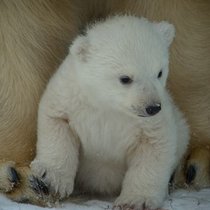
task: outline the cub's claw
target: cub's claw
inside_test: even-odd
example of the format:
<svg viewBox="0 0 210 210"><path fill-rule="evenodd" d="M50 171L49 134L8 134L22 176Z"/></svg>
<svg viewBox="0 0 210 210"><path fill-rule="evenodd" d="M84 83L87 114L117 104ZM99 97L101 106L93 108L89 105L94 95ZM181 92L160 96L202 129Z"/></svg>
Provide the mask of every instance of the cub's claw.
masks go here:
<svg viewBox="0 0 210 210"><path fill-rule="evenodd" d="M36 193L42 197L43 197L44 194L45 196L49 195L49 186L40 179L34 176L32 176L29 178L30 186L35 192Z"/></svg>

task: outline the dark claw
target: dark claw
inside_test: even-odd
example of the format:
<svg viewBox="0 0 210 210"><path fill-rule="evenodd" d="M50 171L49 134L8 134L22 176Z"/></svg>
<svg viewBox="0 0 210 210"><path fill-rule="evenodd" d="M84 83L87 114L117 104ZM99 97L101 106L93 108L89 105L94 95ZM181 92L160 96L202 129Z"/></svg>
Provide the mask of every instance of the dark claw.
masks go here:
<svg viewBox="0 0 210 210"><path fill-rule="evenodd" d="M194 179L195 179L196 175L196 167L194 165L190 165L187 169L186 176L186 182L187 184L191 184Z"/></svg>
<svg viewBox="0 0 210 210"><path fill-rule="evenodd" d="M48 185L43 182L43 181L33 176L32 176L30 180L30 183L33 190L37 193L42 196L43 194L45 195L49 195L49 192Z"/></svg>
<svg viewBox="0 0 210 210"><path fill-rule="evenodd" d="M19 183L20 179L20 178L16 170L12 167L10 167L9 170L8 174L9 172L9 179L12 184L13 182L15 186L16 185Z"/></svg>
<svg viewBox="0 0 210 210"><path fill-rule="evenodd" d="M171 176L169 181L169 185L172 185L174 181L175 173L174 171Z"/></svg>
<svg viewBox="0 0 210 210"><path fill-rule="evenodd" d="M42 176L42 178L43 180L46 176L46 172L44 172Z"/></svg>

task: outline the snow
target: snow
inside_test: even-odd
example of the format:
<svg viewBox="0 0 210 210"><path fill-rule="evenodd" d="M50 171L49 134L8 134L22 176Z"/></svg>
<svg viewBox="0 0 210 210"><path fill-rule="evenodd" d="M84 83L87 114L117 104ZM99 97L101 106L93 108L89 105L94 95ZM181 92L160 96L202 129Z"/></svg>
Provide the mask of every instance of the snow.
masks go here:
<svg viewBox="0 0 210 210"><path fill-rule="evenodd" d="M210 189L204 189L202 190L197 192L193 191L179 190L175 192L171 195L168 198L165 202L163 208L166 210L210 210ZM59 207L55 208L43 208L36 206L35 206L28 204L21 204L13 202L9 200L2 195L0 195L0 210L111 210L113 205L109 202L102 201L92 200L79 204L75 204L68 202L62 203Z"/></svg>

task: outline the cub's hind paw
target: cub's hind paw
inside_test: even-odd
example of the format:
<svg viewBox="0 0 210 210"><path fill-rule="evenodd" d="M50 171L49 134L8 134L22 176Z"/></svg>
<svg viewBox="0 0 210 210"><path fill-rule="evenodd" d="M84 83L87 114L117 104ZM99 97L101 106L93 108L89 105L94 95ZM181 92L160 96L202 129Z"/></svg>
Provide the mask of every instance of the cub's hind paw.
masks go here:
<svg viewBox="0 0 210 210"><path fill-rule="evenodd" d="M159 197L159 193L157 196L153 196L153 197L137 194L127 193L129 194L124 194L120 193L122 194L116 199L114 203L113 210L159 210L161 205L163 201L162 196Z"/></svg>

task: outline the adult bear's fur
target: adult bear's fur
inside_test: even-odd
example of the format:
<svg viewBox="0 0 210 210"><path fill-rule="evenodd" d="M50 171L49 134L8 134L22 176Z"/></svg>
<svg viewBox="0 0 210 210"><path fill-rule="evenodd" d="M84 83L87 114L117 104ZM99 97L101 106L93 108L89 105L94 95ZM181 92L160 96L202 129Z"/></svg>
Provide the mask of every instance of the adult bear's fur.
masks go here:
<svg viewBox="0 0 210 210"><path fill-rule="evenodd" d="M65 55L67 47L80 28L90 20L105 16L111 13L122 12L127 12L159 21L165 19L174 24L176 28L176 38L172 47L172 51L169 81L169 87L177 104L185 114L191 127L191 146L186 167L200 167L193 183L192 176L188 176L188 182L202 187L210 185L209 167L210 154L209 150L210 142L210 72L210 2L203 0L199 1L189 0L184 1L168 0L141 0L137 1L127 0L121 0L81 1L71 0L53 1L47 0L41 1L29 0L1 0L0 5L0 125L0 158L2 164L0 168L0 184L2 191L11 191L14 184L8 181L8 177L14 181L10 167L14 167L14 163L9 161L15 161L18 166L17 170L23 181L27 168L22 167L27 165L34 157L36 134L36 117L38 101L48 79ZM15 200L21 200L28 183L26 182L22 192L16 189L15 193L8 194Z"/></svg>

